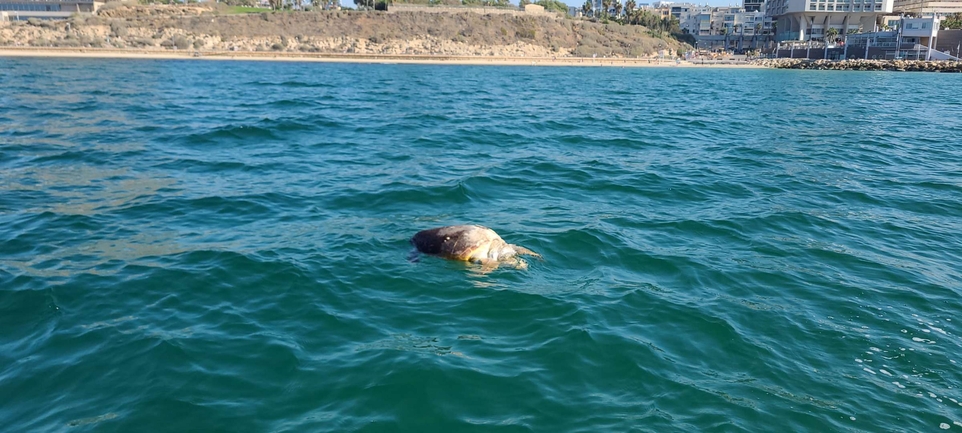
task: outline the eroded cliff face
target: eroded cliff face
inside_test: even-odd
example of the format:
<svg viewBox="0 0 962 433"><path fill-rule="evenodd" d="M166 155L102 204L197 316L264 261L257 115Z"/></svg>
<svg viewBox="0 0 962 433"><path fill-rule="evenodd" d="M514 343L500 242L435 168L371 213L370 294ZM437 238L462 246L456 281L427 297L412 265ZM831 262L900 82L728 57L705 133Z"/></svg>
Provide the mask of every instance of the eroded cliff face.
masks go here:
<svg viewBox="0 0 962 433"><path fill-rule="evenodd" d="M666 40L650 37L645 27L595 23L549 16L532 16L467 12L438 13L410 12L393 13L345 11L287 12L227 15L205 6L118 6L103 8L95 17L76 16L64 21L9 22L0 24L0 46L194 50L199 51L262 51L359 54L542 57L575 55L584 56L639 57L653 54L660 48L674 50L681 45L673 39Z"/></svg>

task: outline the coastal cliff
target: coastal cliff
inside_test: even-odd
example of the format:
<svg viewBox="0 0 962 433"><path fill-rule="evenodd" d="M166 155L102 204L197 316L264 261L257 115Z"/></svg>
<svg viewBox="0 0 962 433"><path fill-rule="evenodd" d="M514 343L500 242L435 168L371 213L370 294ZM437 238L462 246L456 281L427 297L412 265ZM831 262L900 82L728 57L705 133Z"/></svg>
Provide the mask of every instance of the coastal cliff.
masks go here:
<svg viewBox="0 0 962 433"><path fill-rule="evenodd" d="M25 47L95 48L251 52L255 51L333 54L547 57L562 56L625 58L651 56L663 50L671 54L687 46L670 37L658 38L645 27L598 23L564 18L550 14L535 15L465 12L432 13L419 11L401 12L349 11L273 12L230 14L215 6L113 5L102 8L95 16L76 16L64 21L0 22L0 46Z"/></svg>

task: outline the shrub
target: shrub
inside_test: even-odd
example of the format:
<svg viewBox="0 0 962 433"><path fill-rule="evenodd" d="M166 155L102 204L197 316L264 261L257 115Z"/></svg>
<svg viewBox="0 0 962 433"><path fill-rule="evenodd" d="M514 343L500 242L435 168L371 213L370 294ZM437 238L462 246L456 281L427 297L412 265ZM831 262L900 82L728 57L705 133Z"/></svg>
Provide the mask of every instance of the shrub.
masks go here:
<svg viewBox="0 0 962 433"><path fill-rule="evenodd" d="M536 36L536 30L532 28L521 28L523 29L519 29L516 33L516 36L521 38L528 39L534 39Z"/></svg>
<svg viewBox="0 0 962 433"><path fill-rule="evenodd" d="M138 37L128 41L132 46L140 48L141 47L145 47L154 46L154 39Z"/></svg>
<svg viewBox="0 0 962 433"><path fill-rule="evenodd" d="M86 24L86 19L78 13L75 13L70 16L69 23L74 27L80 27Z"/></svg>
<svg viewBox="0 0 962 433"><path fill-rule="evenodd" d="M110 23L111 35L115 37L123 37L127 35L128 31L126 23L118 21L113 21Z"/></svg>
<svg viewBox="0 0 962 433"><path fill-rule="evenodd" d="M80 41L76 39L63 39L65 40L56 41L51 44L55 47L81 47L82 45Z"/></svg>
<svg viewBox="0 0 962 433"><path fill-rule="evenodd" d="M173 37L172 42L174 46L178 49L187 49L190 45L190 43L184 36L178 35Z"/></svg>

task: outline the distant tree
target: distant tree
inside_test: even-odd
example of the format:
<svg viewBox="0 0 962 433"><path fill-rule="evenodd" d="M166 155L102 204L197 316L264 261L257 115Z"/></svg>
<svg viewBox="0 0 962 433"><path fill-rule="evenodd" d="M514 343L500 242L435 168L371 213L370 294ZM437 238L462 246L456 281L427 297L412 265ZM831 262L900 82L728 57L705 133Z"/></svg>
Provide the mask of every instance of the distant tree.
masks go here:
<svg viewBox="0 0 962 433"><path fill-rule="evenodd" d="M519 8L523 9L527 4L531 4L532 3L528 0L519 0Z"/></svg>
<svg viewBox="0 0 962 433"><path fill-rule="evenodd" d="M630 18L634 13L637 7L636 1L634 0L627 0L625 3L624 8L625 16L630 19Z"/></svg>
<svg viewBox="0 0 962 433"><path fill-rule="evenodd" d="M665 24L665 30L672 34L680 34L681 32L679 19L673 16L668 17L663 19L663 23Z"/></svg>
<svg viewBox="0 0 962 433"><path fill-rule="evenodd" d="M592 16L593 5L592 0L586 0L582 7L582 11L585 16Z"/></svg>
<svg viewBox="0 0 962 433"><path fill-rule="evenodd" d="M602 10L597 12L596 15L598 15L603 18L607 18L610 15L612 0L602 0Z"/></svg>
<svg viewBox="0 0 962 433"><path fill-rule="evenodd" d="M542 6L547 11L553 11L562 13L567 14L568 10L568 6L564 3L558 0L537 0L534 4Z"/></svg>
<svg viewBox="0 0 962 433"><path fill-rule="evenodd" d="M940 28L941 30L954 29L962 29L962 12L958 13L955 13L945 18L941 23Z"/></svg>

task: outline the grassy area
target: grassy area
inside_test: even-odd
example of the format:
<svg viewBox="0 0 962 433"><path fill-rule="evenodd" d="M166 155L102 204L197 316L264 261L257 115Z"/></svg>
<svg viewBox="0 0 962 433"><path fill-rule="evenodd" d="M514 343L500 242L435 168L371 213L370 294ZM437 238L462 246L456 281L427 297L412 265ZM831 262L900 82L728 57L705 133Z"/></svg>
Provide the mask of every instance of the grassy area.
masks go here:
<svg viewBox="0 0 962 433"><path fill-rule="evenodd" d="M229 14L240 14L255 13L268 12L272 10L267 8L263 8L240 6L230 6L225 9L224 13Z"/></svg>

